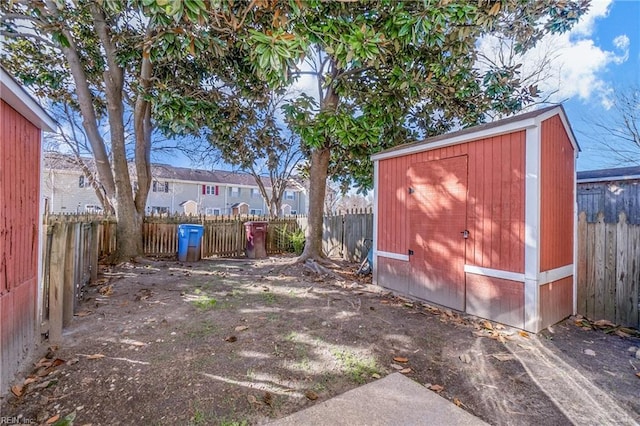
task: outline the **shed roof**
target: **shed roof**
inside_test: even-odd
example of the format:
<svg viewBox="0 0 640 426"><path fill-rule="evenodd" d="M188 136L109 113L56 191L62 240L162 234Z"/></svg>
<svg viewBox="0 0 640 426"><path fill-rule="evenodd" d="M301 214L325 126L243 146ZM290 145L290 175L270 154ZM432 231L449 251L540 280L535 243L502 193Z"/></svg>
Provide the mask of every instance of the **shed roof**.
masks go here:
<svg viewBox="0 0 640 426"><path fill-rule="evenodd" d="M0 98L33 124L44 131L52 132L57 127L56 123L42 107L24 88L4 67L0 65Z"/></svg>
<svg viewBox="0 0 640 426"><path fill-rule="evenodd" d="M445 146L454 145L488 137L495 136L537 126L540 122L557 114L560 115L570 140L579 152L580 149L563 107L561 104L557 104L491 122L428 138L421 141L400 145L380 152L371 156L374 161L433 149Z"/></svg>
<svg viewBox="0 0 640 426"><path fill-rule="evenodd" d="M640 166L634 166L632 167L613 168L583 171L577 173L577 182L580 183L627 180L640 179Z"/></svg>

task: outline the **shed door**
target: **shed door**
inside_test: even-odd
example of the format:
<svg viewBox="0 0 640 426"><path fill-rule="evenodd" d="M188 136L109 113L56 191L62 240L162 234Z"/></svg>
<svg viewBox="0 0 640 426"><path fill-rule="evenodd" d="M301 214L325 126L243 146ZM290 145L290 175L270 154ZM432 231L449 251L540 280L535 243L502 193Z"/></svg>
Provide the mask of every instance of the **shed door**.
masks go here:
<svg viewBox="0 0 640 426"><path fill-rule="evenodd" d="M445 159L416 163L408 169L409 194L408 198L409 240L411 274L409 278L409 293L413 296L461 311L465 311L465 242L464 233L466 226L467 182L467 155Z"/></svg>

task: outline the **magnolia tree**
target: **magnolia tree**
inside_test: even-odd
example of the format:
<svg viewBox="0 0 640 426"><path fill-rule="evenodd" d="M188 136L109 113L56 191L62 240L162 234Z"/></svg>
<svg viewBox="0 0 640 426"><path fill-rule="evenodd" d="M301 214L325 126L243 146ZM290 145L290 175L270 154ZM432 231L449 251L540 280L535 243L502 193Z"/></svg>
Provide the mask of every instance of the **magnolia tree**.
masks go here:
<svg viewBox="0 0 640 426"><path fill-rule="evenodd" d="M285 59L299 56L299 47L314 63L310 73L318 80L319 96L302 96L292 101L287 108L287 119L309 151L309 223L305 248L300 260L322 258L322 219L327 177L338 180L345 184L357 183L361 188L370 188L372 184L371 154L399 144L482 122L489 111L507 114L519 110L537 95L535 86L522 86L517 63L503 66L496 62L480 71L477 65L477 41L487 33L498 34L504 40L510 40L516 53L525 52L546 34L567 31L587 9L588 1L444 1L404 2L379 0L364 2L309 2L305 8L292 10L289 19L276 29L253 34L250 41L254 46L252 60L267 81L279 73L294 75L301 70L284 68Z"/></svg>
<svg viewBox="0 0 640 426"><path fill-rule="evenodd" d="M567 31L586 9L588 0L479 0L433 0L404 2L393 0L327 2L319 0L279 2L265 0L205 2L201 0L80 1L26 0L1 4L3 34L9 42L3 60L25 83L36 85L36 93L74 105L79 111L96 160L99 177L118 217L119 256L124 259L141 253L141 224L150 183L149 166L150 136L154 125L166 133L197 133L213 122L234 124L241 118L238 107L263 98L269 91L289 88L298 75L315 76L319 94L298 96L286 105L286 123L298 137L307 156L309 179L309 223L302 260L322 258L322 219L327 177L368 189L373 182L370 155L385 148L483 121L489 111L512 114L537 95L521 84L517 65L477 67L477 44L489 32L511 42L516 52L525 52L546 34ZM133 113L137 190L132 192L132 179L127 170L123 116L128 109ZM97 125L99 116L108 118L111 153L109 157ZM226 126L217 126L218 140L228 132ZM306 68L301 65L306 58L316 65Z"/></svg>
<svg viewBox="0 0 640 426"><path fill-rule="evenodd" d="M26 0L0 3L0 30L5 42L2 54L2 63L38 96L53 102L71 106L81 115L83 129L94 157L97 176L107 201L117 216L117 249L113 261L127 260L142 255L142 222L151 181L150 166L151 134L156 125L167 134L190 127L201 116L224 115L219 100L229 92L226 86L256 94L262 92L264 84L252 77L252 71L243 58L249 56L248 45L239 43L236 36L246 19L257 23L266 12L252 4L240 4L231 0L218 2L215 10L200 0L160 1ZM134 172L130 173L128 152L133 152ZM127 132L126 117L132 117L132 135ZM99 125L103 119L107 122L106 137ZM132 139L133 149L127 149L127 139Z"/></svg>

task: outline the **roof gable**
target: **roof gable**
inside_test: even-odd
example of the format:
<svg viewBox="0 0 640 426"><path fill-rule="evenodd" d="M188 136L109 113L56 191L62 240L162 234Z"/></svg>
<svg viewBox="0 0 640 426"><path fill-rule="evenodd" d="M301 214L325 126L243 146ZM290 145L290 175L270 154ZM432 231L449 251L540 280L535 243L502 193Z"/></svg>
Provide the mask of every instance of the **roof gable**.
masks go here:
<svg viewBox="0 0 640 426"><path fill-rule="evenodd" d="M571 143L579 150L576 138L570 126L562 105L554 105L499 120L428 138L421 141L400 145L380 152L371 156L373 161L396 157L443 147L460 144L521 130L538 126L543 121L556 115L560 116Z"/></svg>
<svg viewBox="0 0 640 426"><path fill-rule="evenodd" d="M52 132L57 126L55 122L42 107L38 102L34 100L22 86L6 71L4 67L0 66L0 98L4 101L29 121L37 127L45 131Z"/></svg>

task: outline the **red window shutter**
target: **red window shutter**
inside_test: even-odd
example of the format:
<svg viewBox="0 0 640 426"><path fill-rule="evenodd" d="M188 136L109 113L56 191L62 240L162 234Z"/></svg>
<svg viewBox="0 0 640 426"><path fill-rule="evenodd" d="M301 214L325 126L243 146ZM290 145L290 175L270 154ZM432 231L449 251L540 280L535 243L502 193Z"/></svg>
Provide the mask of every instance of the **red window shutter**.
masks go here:
<svg viewBox="0 0 640 426"><path fill-rule="evenodd" d="M217 186L215 186L215 194L216 196L219 195L219 187Z"/></svg>
<svg viewBox="0 0 640 426"><path fill-rule="evenodd" d="M202 185L202 194L205 195L206 193L206 185Z"/></svg>

